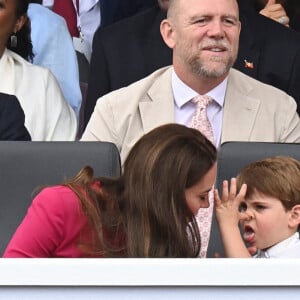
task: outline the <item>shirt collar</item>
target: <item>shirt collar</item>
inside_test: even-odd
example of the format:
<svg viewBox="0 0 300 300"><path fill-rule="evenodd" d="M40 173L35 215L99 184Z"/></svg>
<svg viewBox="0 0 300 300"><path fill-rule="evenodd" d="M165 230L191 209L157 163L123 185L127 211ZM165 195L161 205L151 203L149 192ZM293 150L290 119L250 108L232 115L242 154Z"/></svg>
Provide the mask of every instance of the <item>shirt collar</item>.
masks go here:
<svg viewBox="0 0 300 300"><path fill-rule="evenodd" d="M176 105L180 108L196 96L198 95L198 93L185 84L177 75L174 70L173 68L172 70L172 86L174 98ZM228 77L226 77L220 84L213 89L209 91L209 92L205 94L213 98L216 103L221 107L223 107L226 92Z"/></svg>
<svg viewBox="0 0 300 300"><path fill-rule="evenodd" d="M260 250L258 252L257 257L264 257L269 258L276 257L280 256L280 253L285 250L292 245L299 242L299 232L297 232L290 237L276 244L267 250L266 251Z"/></svg>

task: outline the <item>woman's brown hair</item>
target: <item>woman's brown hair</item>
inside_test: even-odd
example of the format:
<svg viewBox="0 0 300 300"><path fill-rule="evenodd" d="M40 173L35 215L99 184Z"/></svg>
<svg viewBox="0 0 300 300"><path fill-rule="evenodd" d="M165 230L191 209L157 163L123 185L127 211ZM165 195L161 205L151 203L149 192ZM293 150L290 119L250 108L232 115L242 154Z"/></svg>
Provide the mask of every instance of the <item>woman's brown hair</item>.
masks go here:
<svg viewBox="0 0 300 300"><path fill-rule="evenodd" d="M123 175L117 179L100 178L101 190L98 194L89 187L93 180L91 169L86 169L77 179L68 184L74 191L74 186L84 186L87 197L82 197L82 192L76 193L81 195L81 201L83 209L89 218L99 237L99 250L105 256L148 257L196 257L200 250L201 241L197 223L193 214L188 207L185 198L185 190L200 181L214 164L216 160L216 149L199 131L176 124L168 124L157 128L146 134L134 145L125 162ZM93 199L93 205L89 204L88 198ZM109 236L104 235L108 232Z"/></svg>

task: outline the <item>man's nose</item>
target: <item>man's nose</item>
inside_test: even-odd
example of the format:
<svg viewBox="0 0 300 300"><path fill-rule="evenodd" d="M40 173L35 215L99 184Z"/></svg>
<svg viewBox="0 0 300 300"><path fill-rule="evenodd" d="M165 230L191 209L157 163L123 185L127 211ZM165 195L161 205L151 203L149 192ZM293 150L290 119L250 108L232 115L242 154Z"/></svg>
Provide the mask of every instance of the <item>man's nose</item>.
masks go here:
<svg viewBox="0 0 300 300"><path fill-rule="evenodd" d="M224 36L224 25L221 20L212 20L210 24L209 23L209 28L207 32L208 36L210 37L219 38L223 38Z"/></svg>

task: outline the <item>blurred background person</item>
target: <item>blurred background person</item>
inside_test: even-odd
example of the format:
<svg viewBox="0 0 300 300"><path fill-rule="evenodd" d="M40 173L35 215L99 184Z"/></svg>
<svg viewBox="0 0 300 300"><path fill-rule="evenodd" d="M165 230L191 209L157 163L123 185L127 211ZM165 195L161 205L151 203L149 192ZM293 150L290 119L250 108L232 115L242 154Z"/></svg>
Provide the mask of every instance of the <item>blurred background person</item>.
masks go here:
<svg viewBox="0 0 300 300"><path fill-rule="evenodd" d="M65 18L74 43L75 48L78 53L78 59L80 67L81 77L81 81L87 82L88 74L88 67L91 57L93 36L99 26L103 27L125 18L154 5L157 0L85 0L43 0L43 5L51 9L58 14Z"/></svg>
<svg viewBox="0 0 300 300"><path fill-rule="evenodd" d="M56 78L66 100L75 112L78 120L82 98L79 81L79 75L78 64L76 55L72 40L64 19L43 6L41 4L43 0L31 0L28 9L28 17L30 18L31 28L31 37L34 55L32 63L49 69Z"/></svg>
<svg viewBox="0 0 300 300"><path fill-rule="evenodd" d="M256 11L263 15L276 21L299 32L300 32L300 0L252 0L255 7Z"/></svg>
<svg viewBox="0 0 300 300"><path fill-rule="evenodd" d="M77 132L77 123L75 113L65 100L58 84L55 78L49 70L29 63L33 57L32 46L30 36L30 20L27 18L28 0L9 0L2 3L0 18L0 91L1 92L17 96L20 103L25 114L25 125L31 136L32 140L40 141L65 140L74 140Z"/></svg>

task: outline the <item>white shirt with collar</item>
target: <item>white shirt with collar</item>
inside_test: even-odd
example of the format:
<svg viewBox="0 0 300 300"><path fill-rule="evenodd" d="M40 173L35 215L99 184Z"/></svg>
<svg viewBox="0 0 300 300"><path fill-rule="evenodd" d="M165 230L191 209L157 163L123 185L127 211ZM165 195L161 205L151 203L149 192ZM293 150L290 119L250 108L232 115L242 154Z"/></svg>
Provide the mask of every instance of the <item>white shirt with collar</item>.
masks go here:
<svg viewBox="0 0 300 300"><path fill-rule="evenodd" d="M254 256L254 258L300 258L300 245L299 232L297 232L290 237L278 243L267 250L266 251L260 250L259 249L257 255Z"/></svg>
<svg viewBox="0 0 300 300"><path fill-rule="evenodd" d="M94 34L101 22L100 5L100 0L79 0L79 10L76 6L76 0L73 0L73 2L77 12L77 24L81 29L83 36L84 41L87 46L87 51L86 55L89 62L90 61L92 50L92 43Z"/></svg>
<svg viewBox="0 0 300 300"><path fill-rule="evenodd" d="M74 43L76 50L85 54L89 62L91 55L92 49L92 45L93 37L95 32L99 26L101 21L100 6L100 0L79 0L79 10L76 5L76 0L72 0L77 13L77 24L81 29L82 36L84 45L80 47L77 46L80 45L79 41ZM54 0L43 0L43 5L51 9L52 9ZM83 50L78 49L82 48Z"/></svg>
<svg viewBox="0 0 300 300"><path fill-rule="evenodd" d="M175 105L175 122L181 124L189 126L193 115L195 111L195 105L191 101L198 93L185 84L177 75L173 68L172 75L172 88L174 97ZM210 91L206 94L215 100L208 106L207 111L208 118L212 126L213 131L214 135L215 144L217 147L220 145L222 129L223 112L224 102L226 91L228 78L226 77L219 85Z"/></svg>

